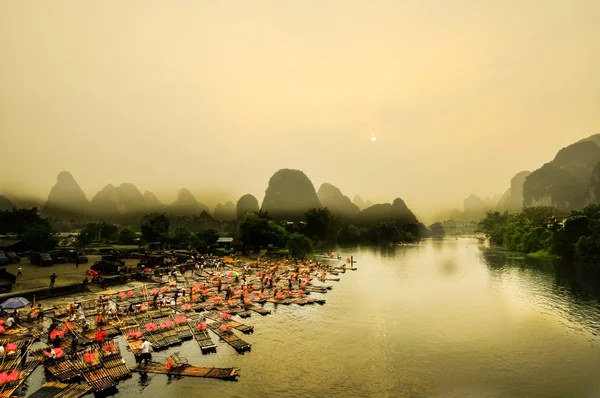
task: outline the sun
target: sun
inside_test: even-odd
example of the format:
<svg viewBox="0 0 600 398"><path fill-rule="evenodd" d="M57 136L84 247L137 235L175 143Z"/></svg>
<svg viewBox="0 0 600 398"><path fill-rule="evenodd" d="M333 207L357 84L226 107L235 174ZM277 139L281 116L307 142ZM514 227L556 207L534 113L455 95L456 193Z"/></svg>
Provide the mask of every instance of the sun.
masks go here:
<svg viewBox="0 0 600 398"><path fill-rule="evenodd" d="M377 139L374 134L372 134L370 139L371 139L372 142L375 142Z"/></svg>

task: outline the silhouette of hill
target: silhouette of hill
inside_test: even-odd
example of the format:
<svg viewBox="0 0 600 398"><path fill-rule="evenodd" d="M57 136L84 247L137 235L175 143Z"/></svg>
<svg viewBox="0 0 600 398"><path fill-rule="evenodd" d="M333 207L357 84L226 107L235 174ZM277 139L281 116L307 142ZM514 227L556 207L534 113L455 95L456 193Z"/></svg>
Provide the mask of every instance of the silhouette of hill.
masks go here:
<svg viewBox="0 0 600 398"><path fill-rule="evenodd" d="M237 218L240 219L247 213L259 213L259 205L258 200L254 196L250 194L246 194L246 195L241 196L236 205L236 210Z"/></svg>
<svg viewBox="0 0 600 398"><path fill-rule="evenodd" d="M16 207L8 198L2 195L0 195L0 211L4 211L11 210Z"/></svg>
<svg viewBox="0 0 600 398"><path fill-rule="evenodd" d="M94 216L99 217L113 218L119 215L119 208L118 203L119 199L117 189L112 184L108 184L91 199L90 206L90 211Z"/></svg>
<svg viewBox="0 0 600 398"><path fill-rule="evenodd" d="M464 207L463 220L470 221L474 221L479 220L484 217L486 212L488 211L489 207L481 198L473 194L472 194L464 200Z"/></svg>
<svg viewBox="0 0 600 398"><path fill-rule="evenodd" d="M303 219L304 213L313 208L320 208L321 204L318 198L314 187L311 181L302 171L290 169L284 169L277 171L270 179L260 211L268 212L270 216L276 219L296 220Z"/></svg>
<svg viewBox="0 0 600 398"><path fill-rule="evenodd" d="M198 202L193 195L188 189L184 188L178 191L178 195L176 201L172 203L169 210L172 214L181 216L186 215L199 214L203 211L209 212L208 207L202 203Z"/></svg>
<svg viewBox="0 0 600 398"><path fill-rule="evenodd" d="M399 226L405 225L411 223L418 223L418 219L401 198L396 198L392 204L388 203L378 204L373 205L361 211L358 218L359 224L361 226L368 227L375 226L383 222L394 222Z"/></svg>
<svg viewBox="0 0 600 398"><path fill-rule="evenodd" d="M230 200L223 205L221 203L217 204L217 205L214 211L214 219L221 221L232 221L237 219L236 207Z"/></svg>
<svg viewBox="0 0 600 398"><path fill-rule="evenodd" d="M42 211L43 216L67 219L72 218L80 218L86 215L89 209L89 203L84 193L72 175L68 171L63 171L58 174L56 184L52 187Z"/></svg>
<svg viewBox="0 0 600 398"><path fill-rule="evenodd" d="M348 197L343 195L339 189L331 184L327 183L323 183L319 188L317 195L320 202L323 207L327 207L332 213L346 217L356 217L360 212L359 207L351 201Z"/></svg>
<svg viewBox="0 0 600 398"><path fill-rule="evenodd" d="M523 205L527 207L541 205L552 206L564 211L580 208L585 204L588 188L594 169L600 160L600 148L595 142L598 137L592 136L560 150L552 161L543 165L528 176L523 185Z"/></svg>
<svg viewBox="0 0 600 398"><path fill-rule="evenodd" d="M149 191L145 191L143 196L146 210L148 212L158 212L165 211L168 206L159 201L154 193Z"/></svg>

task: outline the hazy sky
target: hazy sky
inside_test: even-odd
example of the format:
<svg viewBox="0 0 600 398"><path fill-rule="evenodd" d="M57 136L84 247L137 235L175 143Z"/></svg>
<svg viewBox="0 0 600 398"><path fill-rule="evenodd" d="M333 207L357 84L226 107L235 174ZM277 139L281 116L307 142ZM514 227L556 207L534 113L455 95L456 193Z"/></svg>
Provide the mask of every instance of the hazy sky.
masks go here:
<svg viewBox="0 0 600 398"><path fill-rule="evenodd" d="M375 202L402 197L410 207L421 211L443 205L460 205L467 194L492 195L504 191L515 172L534 169L552 159L558 149L600 130L600 0L372 0L108 1L39 1L3 0L0 4L0 136L2 140L0 191L46 196L60 170L70 171L90 198L107 183L133 182L142 190L153 190L165 203L173 200L179 187L189 187L200 201L214 191L234 201L243 193L253 193L261 200L269 178L279 168L303 169L316 186L329 181L351 197L356 193Z"/></svg>

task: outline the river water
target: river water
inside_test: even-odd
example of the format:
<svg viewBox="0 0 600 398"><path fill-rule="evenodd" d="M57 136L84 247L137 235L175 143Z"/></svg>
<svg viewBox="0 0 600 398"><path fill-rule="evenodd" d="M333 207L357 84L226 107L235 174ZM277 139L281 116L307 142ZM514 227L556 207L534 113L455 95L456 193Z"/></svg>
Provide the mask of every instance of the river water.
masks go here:
<svg viewBox="0 0 600 398"><path fill-rule="evenodd" d="M169 380L166 375L149 375L145 378L138 374L119 384L117 396L171 397L177 396L241 397L600 397L600 338L596 335L600 322L600 274L585 267L566 266L528 259L494 249L483 248L476 240L448 239L442 241L426 241L415 247L366 248L340 251L345 255L354 254L359 270L340 274L341 282L329 282L335 288L325 295L327 302L324 306L278 306L270 316L254 315L242 322L255 326L254 334L242 337L252 345L252 352L239 356L230 346L220 343L216 354L203 355L194 341L153 354L158 361L177 351L192 364L202 366L241 367L239 382L185 378ZM46 379L40 366L27 382L27 394L37 390ZM133 366L134 360L120 340L126 362Z"/></svg>

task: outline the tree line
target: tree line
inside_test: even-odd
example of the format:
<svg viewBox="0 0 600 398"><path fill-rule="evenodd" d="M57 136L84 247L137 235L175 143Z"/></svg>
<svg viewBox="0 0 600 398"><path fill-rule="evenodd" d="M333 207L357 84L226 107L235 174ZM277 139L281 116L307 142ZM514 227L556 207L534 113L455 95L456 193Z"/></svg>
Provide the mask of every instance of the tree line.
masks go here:
<svg viewBox="0 0 600 398"><path fill-rule="evenodd" d="M592 263L600 262L600 205L590 205L581 210L575 210L568 214L561 214L556 208L543 206L526 208L520 213L498 212L490 211L479 223L480 230L486 234L491 244L503 246L510 250L530 254L535 253L553 255L568 260L573 260Z"/></svg>
<svg viewBox="0 0 600 398"><path fill-rule="evenodd" d="M150 243L160 242L163 247L182 249L195 249L202 252L211 251L222 232L233 237L236 248L246 251L257 251L263 249L286 249L295 257L306 257L318 246L341 244L374 244L408 242L415 242L424 237L431 236L441 237L444 233L442 224L436 223L428 229L421 223L413 222L385 221L369 227L362 227L353 225L331 213L328 208L314 208L305 213L303 221L294 223L279 223L263 212L245 214L239 221L219 223L207 215L183 217L178 217L160 213L145 214L135 225L131 223L121 226L108 222L90 222L81 224L82 228L76 236L77 245L81 248L85 248L94 243L133 245L144 246ZM32 250L43 251L55 248L58 242L58 234L51 221L40 216L37 208L0 212L0 233L10 233L23 240Z"/></svg>

